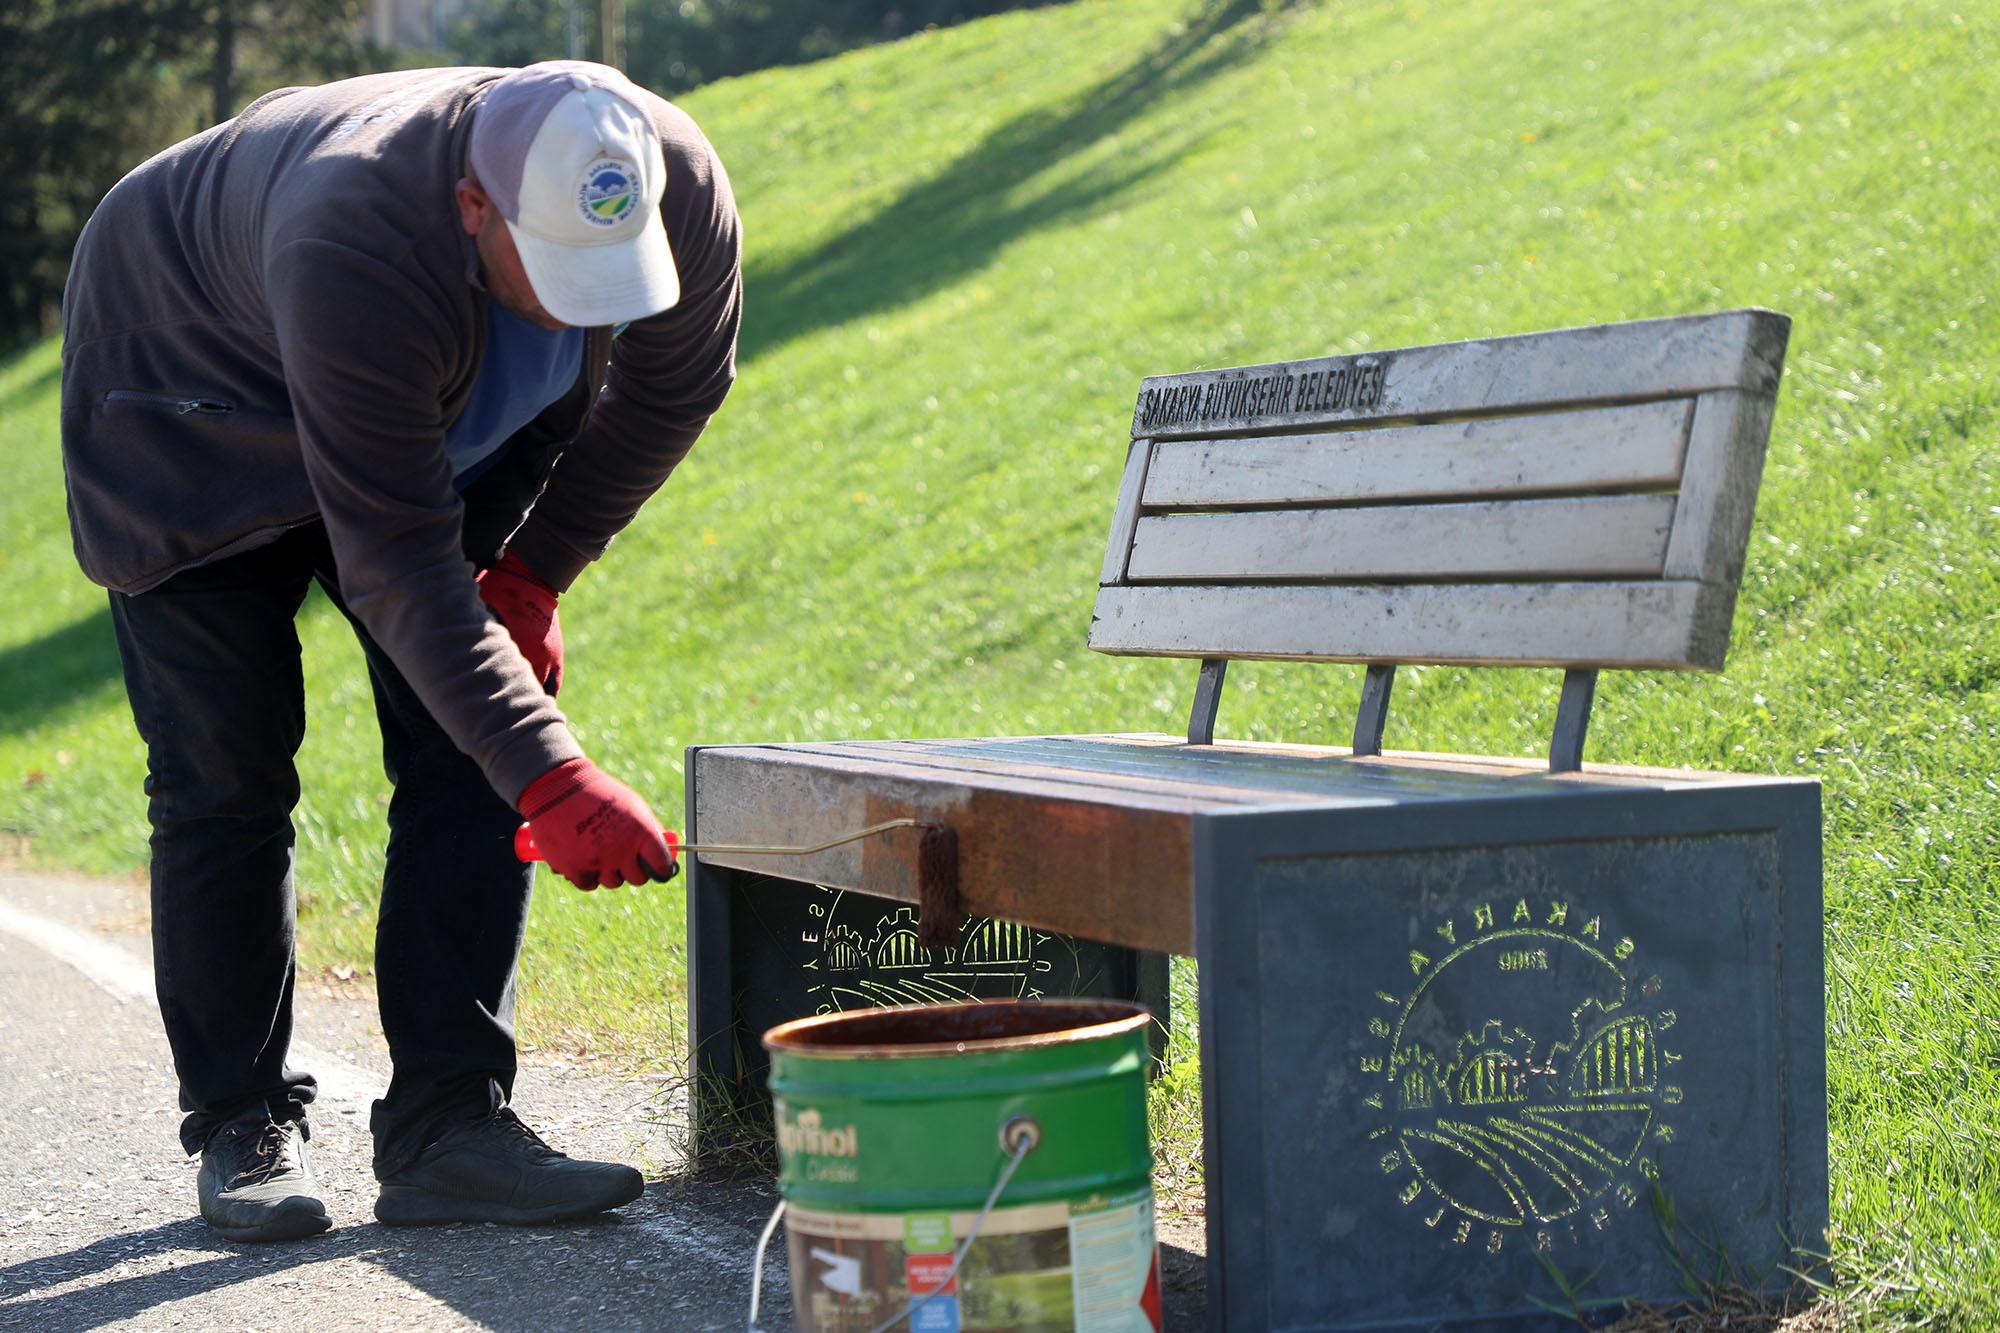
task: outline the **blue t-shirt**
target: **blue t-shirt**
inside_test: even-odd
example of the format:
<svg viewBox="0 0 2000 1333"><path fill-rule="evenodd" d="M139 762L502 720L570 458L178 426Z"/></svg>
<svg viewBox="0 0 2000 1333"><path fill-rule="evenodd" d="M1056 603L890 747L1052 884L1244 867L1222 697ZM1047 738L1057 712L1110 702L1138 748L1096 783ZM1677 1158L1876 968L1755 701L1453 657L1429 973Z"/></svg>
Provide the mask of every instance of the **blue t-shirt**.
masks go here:
<svg viewBox="0 0 2000 1333"><path fill-rule="evenodd" d="M495 300L490 306L487 349L464 409L446 430L445 445L457 488L462 490L498 459L507 440L573 386L580 371L584 329L547 330L510 313Z"/></svg>

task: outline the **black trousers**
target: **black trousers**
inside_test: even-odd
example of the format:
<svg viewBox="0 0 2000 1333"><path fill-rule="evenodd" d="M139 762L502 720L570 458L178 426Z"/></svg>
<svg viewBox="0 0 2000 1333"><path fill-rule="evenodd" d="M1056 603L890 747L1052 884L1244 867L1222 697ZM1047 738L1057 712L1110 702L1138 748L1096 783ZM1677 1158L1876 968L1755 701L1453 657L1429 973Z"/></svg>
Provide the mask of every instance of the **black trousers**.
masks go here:
<svg viewBox="0 0 2000 1333"><path fill-rule="evenodd" d="M295 975L294 808L301 794L294 758L305 731L306 705L294 618L314 580L340 605L332 555L321 526L294 529L270 545L186 571L142 594L109 597L133 715L147 749L155 974L160 1005L180 1084L183 1146L195 1154L221 1124L262 1116L303 1121L316 1082L287 1062ZM356 622L369 669L392 796L375 955L381 1017L393 1064L391 1084L371 1116L378 1176L402 1167L454 1120L480 1114L510 1097L517 1063L512 1021L517 967L534 872L515 858L511 838L520 818L441 730L384 653Z"/></svg>

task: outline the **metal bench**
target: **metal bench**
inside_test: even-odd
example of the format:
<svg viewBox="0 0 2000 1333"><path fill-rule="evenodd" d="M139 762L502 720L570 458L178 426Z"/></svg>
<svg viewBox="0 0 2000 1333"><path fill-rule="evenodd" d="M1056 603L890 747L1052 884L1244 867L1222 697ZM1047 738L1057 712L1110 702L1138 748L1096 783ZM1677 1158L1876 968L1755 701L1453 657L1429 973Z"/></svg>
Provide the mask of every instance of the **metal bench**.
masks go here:
<svg viewBox="0 0 2000 1333"><path fill-rule="evenodd" d="M949 822L959 836L961 907L977 916L1198 960L1211 1328L1237 1330L1559 1326L1547 1307L1677 1298L1690 1271L1783 1285L1781 1263L1822 1242L1827 1213L1818 784L1812 780L1586 765L1581 760L1597 670L1722 668L1790 321L1770 310L1740 310L1144 380L1088 642L1102 652L1200 660L1189 733L696 747L687 754L687 820L695 841L807 844L899 816ZM743 1030L745 901L761 875L917 903L912 847L885 836L798 858L702 856L690 865L691 1033L699 1079L748 1097L756 1033ZM1395 667L1422 663L1556 667L1564 671L1549 763L1382 750ZM1295 659L1367 665L1351 748L1216 741L1214 726L1229 659Z"/></svg>

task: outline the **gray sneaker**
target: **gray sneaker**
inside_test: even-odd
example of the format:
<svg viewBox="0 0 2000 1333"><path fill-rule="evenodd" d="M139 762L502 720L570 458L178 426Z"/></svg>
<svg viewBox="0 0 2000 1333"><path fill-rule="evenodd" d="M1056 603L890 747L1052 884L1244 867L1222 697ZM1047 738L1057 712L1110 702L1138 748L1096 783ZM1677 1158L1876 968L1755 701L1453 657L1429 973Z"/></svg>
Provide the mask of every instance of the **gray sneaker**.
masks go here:
<svg viewBox="0 0 2000 1333"><path fill-rule="evenodd" d="M382 1179L374 1214L387 1225L431 1225L466 1222L538 1225L581 1218L628 1203L642 1194L643 1179L638 1171L621 1164L573 1160L550 1147L504 1105L490 1114L454 1127L407 1166Z"/></svg>
<svg viewBox="0 0 2000 1333"><path fill-rule="evenodd" d="M323 1232L332 1226L310 1168L304 1143L308 1133L303 1123L262 1121L226 1125L217 1130L202 1151L198 1185L200 1214L212 1228L228 1240L243 1242L294 1240Z"/></svg>

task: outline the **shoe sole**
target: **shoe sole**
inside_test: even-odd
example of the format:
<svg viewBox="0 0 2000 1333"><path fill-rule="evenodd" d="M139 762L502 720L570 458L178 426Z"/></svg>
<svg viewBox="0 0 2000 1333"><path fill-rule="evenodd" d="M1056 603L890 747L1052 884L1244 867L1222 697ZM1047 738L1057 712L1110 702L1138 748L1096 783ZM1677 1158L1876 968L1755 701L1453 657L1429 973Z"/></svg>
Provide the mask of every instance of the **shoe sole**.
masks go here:
<svg viewBox="0 0 2000 1333"><path fill-rule="evenodd" d="M445 1196L411 1186L383 1185L375 1205L375 1216L381 1224L393 1226L414 1226L459 1223L493 1223L505 1225L541 1225L586 1218L633 1201L643 1192L643 1179L635 1186L624 1185L603 1191L600 1195L532 1208L519 1208Z"/></svg>
<svg viewBox="0 0 2000 1333"><path fill-rule="evenodd" d="M297 1240L324 1233L333 1226L329 1215L297 1212L251 1226L232 1226L205 1219L212 1230L225 1239L233 1242L244 1243L279 1242Z"/></svg>

